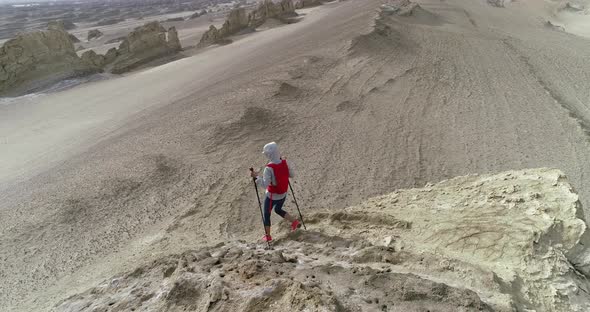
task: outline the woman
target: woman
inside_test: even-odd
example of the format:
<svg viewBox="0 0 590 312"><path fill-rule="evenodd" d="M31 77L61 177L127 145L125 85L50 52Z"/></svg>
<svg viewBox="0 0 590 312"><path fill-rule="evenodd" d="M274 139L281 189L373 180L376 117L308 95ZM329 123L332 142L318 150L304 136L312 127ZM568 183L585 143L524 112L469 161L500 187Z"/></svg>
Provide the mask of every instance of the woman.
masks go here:
<svg viewBox="0 0 590 312"><path fill-rule="evenodd" d="M263 238L264 241L270 242L272 238L270 234L271 230L271 222L270 218L272 209L279 215L290 222L293 231L301 227L300 222L282 209L286 198L289 185L289 178L293 177L293 170L288 165L286 159L282 159L279 152L278 145L274 142L266 144L263 148L263 153L270 161L264 169L262 177L253 170L250 175L255 178L258 185L266 189L266 196L264 204L264 217L265 235Z"/></svg>

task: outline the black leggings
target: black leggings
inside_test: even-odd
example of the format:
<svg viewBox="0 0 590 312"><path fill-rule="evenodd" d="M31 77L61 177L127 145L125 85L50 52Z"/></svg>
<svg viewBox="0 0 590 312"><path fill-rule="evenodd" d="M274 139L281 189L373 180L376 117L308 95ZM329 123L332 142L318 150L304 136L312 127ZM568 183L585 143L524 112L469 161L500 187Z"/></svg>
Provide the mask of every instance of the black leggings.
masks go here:
<svg viewBox="0 0 590 312"><path fill-rule="evenodd" d="M282 208L284 203L286 199L286 197L282 199L278 200L271 200L267 195L264 204L264 225L267 226L271 226L271 222L270 218L272 209L274 208L275 212L279 215L284 218L286 214L286 213ZM272 208L271 206L272 203Z"/></svg>

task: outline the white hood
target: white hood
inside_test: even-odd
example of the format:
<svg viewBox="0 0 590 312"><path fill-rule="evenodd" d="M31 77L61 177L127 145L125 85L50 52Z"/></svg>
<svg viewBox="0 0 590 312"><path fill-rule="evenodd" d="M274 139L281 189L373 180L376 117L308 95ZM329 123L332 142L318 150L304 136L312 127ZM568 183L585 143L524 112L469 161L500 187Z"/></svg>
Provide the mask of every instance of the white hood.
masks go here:
<svg viewBox="0 0 590 312"><path fill-rule="evenodd" d="M262 152L271 162L276 163L280 163L281 159L280 158L280 154L279 149L277 143L273 142L266 144L263 148L263 152Z"/></svg>

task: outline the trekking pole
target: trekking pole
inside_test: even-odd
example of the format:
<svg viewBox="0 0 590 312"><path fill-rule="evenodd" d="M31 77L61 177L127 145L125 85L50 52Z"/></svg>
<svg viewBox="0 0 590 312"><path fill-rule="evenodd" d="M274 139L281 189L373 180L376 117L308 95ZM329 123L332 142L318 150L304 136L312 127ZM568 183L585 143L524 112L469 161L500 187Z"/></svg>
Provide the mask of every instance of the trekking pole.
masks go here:
<svg viewBox="0 0 590 312"><path fill-rule="evenodd" d="M266 232L264 225L264 219L261 202L259 195L258 190L256 183L256 178L254 177L252 177L256 194L259 206L259 211L260 209L261 216L263 223L264 234L267 235ZM270 250L271 247L270 243L268 240L267 243ZM251 170L249 171L254 172L254 169L252 168L249 169Z"/></svg>
<svg viewBox="0 0 590 312"><path fill-rule="evenodd" d="M292 187L290 181L289 182L289 188L292 194L294 201L295 204L297 208L302 224L305 230L306 230L306 227L298 204Z"/></svg>

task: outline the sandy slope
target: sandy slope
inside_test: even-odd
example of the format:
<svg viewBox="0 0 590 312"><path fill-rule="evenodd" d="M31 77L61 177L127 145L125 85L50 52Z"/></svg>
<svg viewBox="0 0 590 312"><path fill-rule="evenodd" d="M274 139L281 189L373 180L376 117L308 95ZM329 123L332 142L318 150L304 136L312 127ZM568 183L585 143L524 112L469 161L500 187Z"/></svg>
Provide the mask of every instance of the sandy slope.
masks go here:
<svg viewBox="0 0 590 312"><path fill-rule="evenodd" d="M55 94L20 100L0 107L0 152L2 188L0 195L0 253L1 303L14 309L38 308L84 289L106 277L163 254L183 251L188 247L236 239L259 239L259 218L246 168L263 162L259 148L268 140L277 140L298 169L296 189L305 210L338 209L396 188L418 186L458 175L530 167L554 167L562 169L579 192L584 206L590 207L590 192L587 180L590 169L589 138L585 130L590 121L588 62L589 40L544 28L542 11L529 9L530 1L518 1L505 8L494 8L481 1L420 1L423 9L413 16L387 18L371 33L378 0L355 0L324 6L308 13L303 22L247 36L231 45L213 48L189 58L118 79L89 84Z"/></svg>

